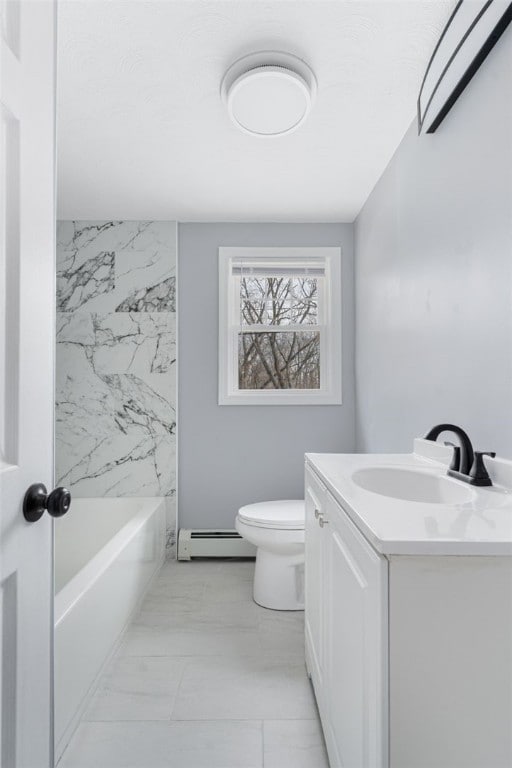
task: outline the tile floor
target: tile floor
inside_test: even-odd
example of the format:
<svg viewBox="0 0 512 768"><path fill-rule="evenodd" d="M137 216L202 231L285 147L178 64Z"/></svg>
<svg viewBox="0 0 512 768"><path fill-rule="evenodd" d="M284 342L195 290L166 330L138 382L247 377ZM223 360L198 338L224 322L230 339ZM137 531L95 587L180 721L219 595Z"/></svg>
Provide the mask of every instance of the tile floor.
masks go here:
<svg viewBox="0 0 512 768"><path fill-rule="evenodd" d="M273 612L257 606L251 597L254 563L239 561L197 561L190 563L165 563L93 696L92 701L59 764L59 768L329 768L313 694L304 666L303 612Z"/></svg>

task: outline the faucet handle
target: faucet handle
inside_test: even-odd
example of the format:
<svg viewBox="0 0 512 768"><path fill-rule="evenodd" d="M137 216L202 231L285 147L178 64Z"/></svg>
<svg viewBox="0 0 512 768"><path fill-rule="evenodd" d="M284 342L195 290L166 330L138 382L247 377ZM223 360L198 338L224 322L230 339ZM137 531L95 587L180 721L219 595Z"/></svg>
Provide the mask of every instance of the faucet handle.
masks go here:
<svg viewBox="0 0 512 768"><path fill-rule="evenodd" d="M483 456L489 456L493 458L496 456L496 452L479 452L475 451L473 464L470 471L469 475L471 479L471 484L482 486L489 486L493 484L489 476L483 460Z"/></svg>
<svg viewBox="0 0 512 768"><path fill-rule="evenodd" d="M449 441L445 441L443 445L453 448L453 454L451 462L449 468L450 470L460 472L460 461L461 451L460 447Z"/></svg>

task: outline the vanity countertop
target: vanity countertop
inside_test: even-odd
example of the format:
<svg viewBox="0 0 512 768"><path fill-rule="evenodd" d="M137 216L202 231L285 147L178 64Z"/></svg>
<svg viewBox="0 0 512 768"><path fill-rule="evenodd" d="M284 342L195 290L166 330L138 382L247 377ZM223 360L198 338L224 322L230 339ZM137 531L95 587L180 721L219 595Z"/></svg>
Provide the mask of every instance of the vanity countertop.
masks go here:
<svg viewBox="0 0 512 768"><path fill-rule="evenodd" d="M306 461L375 549L384 555L507 555L512 556L512 461L486 458L485 463L493 482L493 487L476 488L455 480L450 481L468 489L467 500L453 504L431 503L402 500L364 489L352 479L356 471L371 467L417 470L430 475L445 476L452 449L418 438L414 443L414 452L410 454L306 454Z"/></svg>

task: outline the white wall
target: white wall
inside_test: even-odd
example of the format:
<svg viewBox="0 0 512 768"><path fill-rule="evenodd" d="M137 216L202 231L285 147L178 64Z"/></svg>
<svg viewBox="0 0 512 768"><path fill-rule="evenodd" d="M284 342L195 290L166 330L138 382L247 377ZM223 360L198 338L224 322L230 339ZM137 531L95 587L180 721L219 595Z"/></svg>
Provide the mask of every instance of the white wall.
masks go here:
<svg viewBox="0 0 512 768"><path fill-rule="evenodd" d="M508 29L435 135L418 137L414 123L356 221L356 354L358 450L365 451L408 451L415 435L420 435L435 423L450 421L466 428L478 449L493 449L512 458L512 28Z"/></svg>
<svg viewBox="0 0 512 768"><path fill-rule="evenodd" d="M303 498L304 456L305 451L333 452L354 450L353 269L353 227L349 224L179 224L178 332L180 351L179 374L179 433L178 502L180 527L232 527L239 506L252 502L277 498ZM342 246L343 342L343 404L338 406L218 406L218 246Z"/></svg>

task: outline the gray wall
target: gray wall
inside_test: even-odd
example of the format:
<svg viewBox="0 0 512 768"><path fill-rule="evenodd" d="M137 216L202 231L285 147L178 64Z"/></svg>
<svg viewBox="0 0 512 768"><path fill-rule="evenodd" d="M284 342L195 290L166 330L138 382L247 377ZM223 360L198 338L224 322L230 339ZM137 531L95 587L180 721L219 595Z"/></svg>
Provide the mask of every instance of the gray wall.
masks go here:
<svg viewBox="0 0 512 768"><path fill-rule="evenodd" d="M494 449L512 458L512 104L510 74L512 70L512 29L508 30L435 135L418 137L414 123L356 221L356 353L358 450L365 451L405 451L411 448L412 438L436 423L448 420L466 428L479 449Z"/></svg>
<svg viewBox="0 0 512 768"><path fill-rule="evenodd" d="M261 500L303 497L303 456L306 451L352 451L354 446L353 255L353 225L333 224L227 224L180 224L178 239L179 266L178 297L179 321L178 333L180 353L179 370L179 433L178 506L180 527L233 527L236 512L241 505ZM343 406L218 406L218 246L342 246L343 316Z"/></svg>

